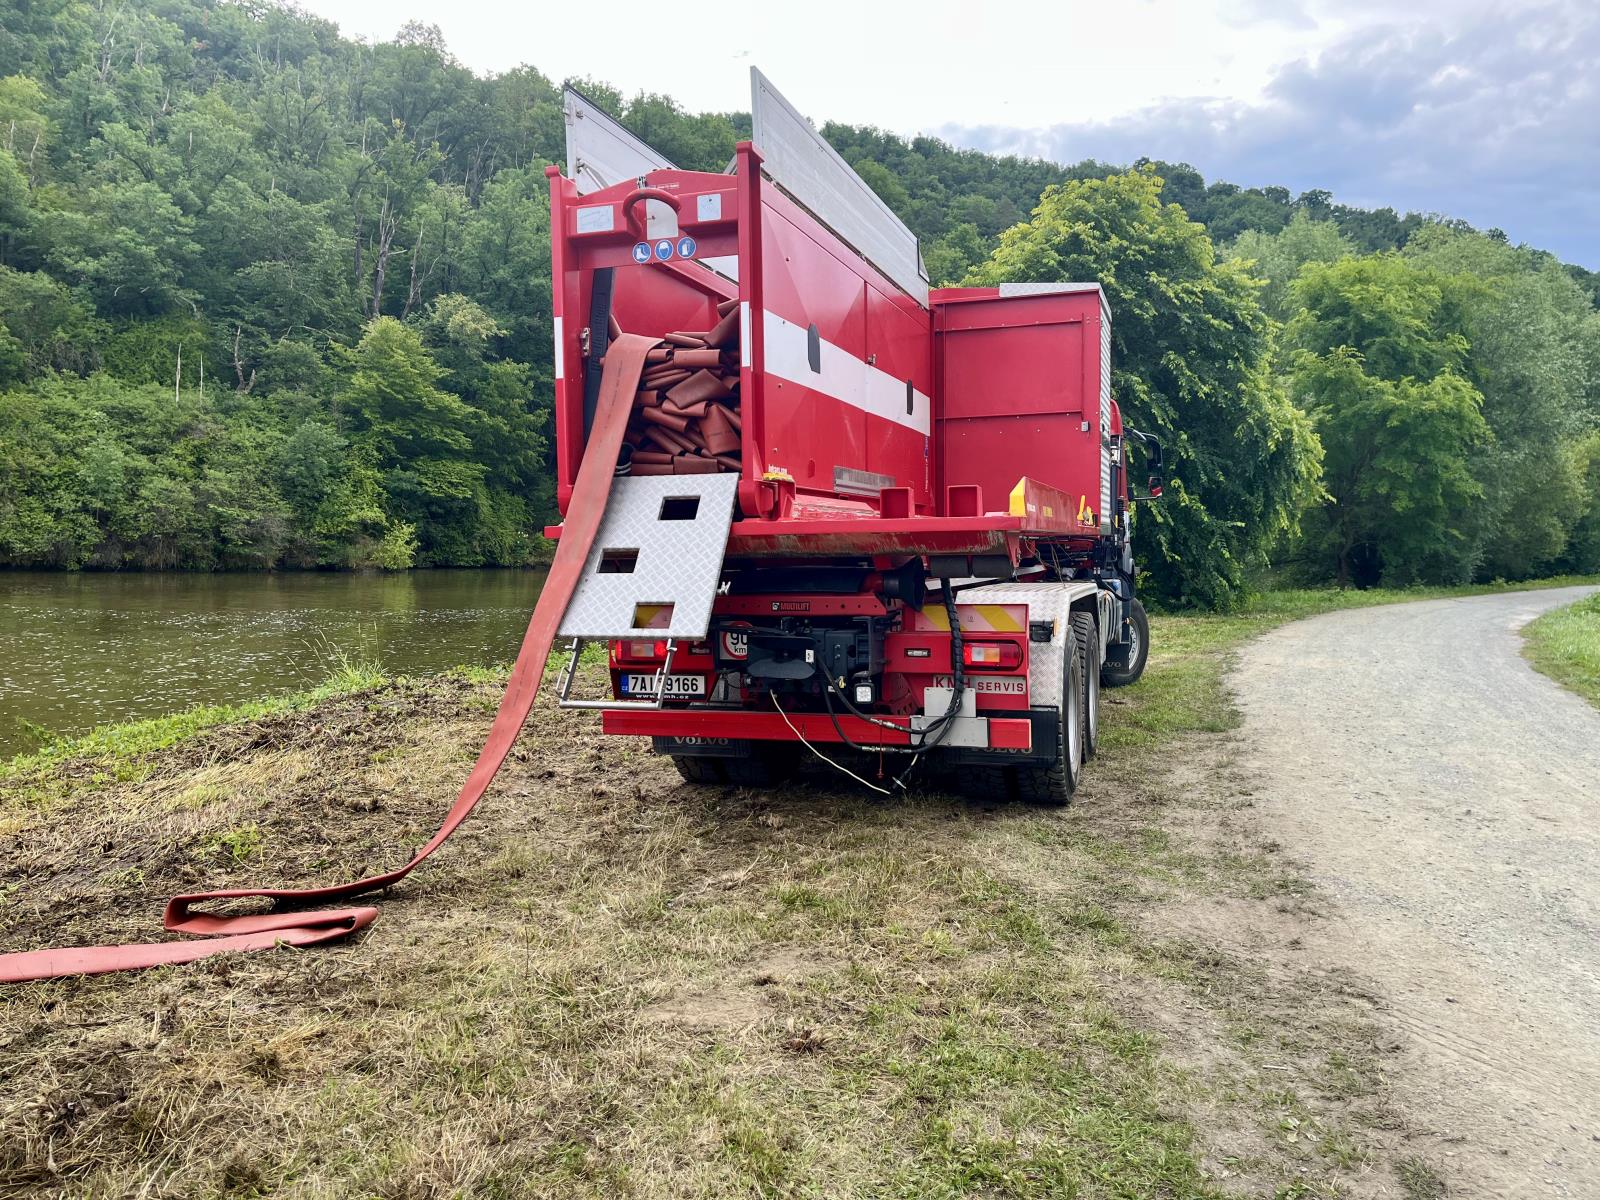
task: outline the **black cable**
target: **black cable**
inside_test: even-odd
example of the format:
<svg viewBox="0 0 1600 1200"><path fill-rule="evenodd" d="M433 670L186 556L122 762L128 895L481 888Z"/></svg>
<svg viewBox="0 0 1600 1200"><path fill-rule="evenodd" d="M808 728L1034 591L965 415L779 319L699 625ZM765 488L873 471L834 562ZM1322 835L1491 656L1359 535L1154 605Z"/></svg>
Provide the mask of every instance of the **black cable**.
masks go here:
<svg viewBox="0 0 1600 1200"><path fill-rule="evenodd" d="M951 717L958 711L965 688L964 663L964 645L951 582L948 578L941 580L941 590L951 630L951 652L954 688L947 717Z"/></svg>
<svg viewBox="0 0 1600 1200"><path fill-rule="evenodd" d="M868 723L898 733L908 732L907 728L862 712L853 703L845 690L835 687L830 677L823 676L823 695L830 719L841 741L850 748L865 753L878 752L919 755L935 748L942 743L960 710L960 702L966 687L964 668L964 645L952 589L948 580L942 580L942 595L951 631L951 651L953 684L951 702L946 712L922 731L919 739L914 745L905 747L883 744L868 746L854 742L845 733L832 703L833 694L837 693L851 714Z"/></svg>

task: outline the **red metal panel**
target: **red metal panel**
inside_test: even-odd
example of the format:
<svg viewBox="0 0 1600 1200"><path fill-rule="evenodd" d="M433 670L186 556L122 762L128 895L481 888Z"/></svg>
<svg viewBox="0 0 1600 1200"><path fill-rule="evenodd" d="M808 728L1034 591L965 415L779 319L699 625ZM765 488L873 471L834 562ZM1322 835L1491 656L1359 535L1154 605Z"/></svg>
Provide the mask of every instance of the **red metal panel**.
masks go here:
<svg viewBox="0 0 1600 1200"><path fill-rule="evenodd" d="M866 467L866 414L834 397L844 387L832 362L820 362L825 370L813 373L804 348L793 343L815 325L819 337L861 361L866 355L866 302L864 281L822 244L820 226L810 232L768 204L763 211L763 313L752 313L752 322L766 325L764 312L786 321L789 330L783 350L769 340L763 347L764 382L758 400L765 418L764 456L770 469L786 469L801 489L832 493L834 466Z"/></svg>
<svg viewBox="0 0 1600 1200"><path fill-rule="evenodd" d="M1013 719L991 718L989 722L989 746L996 749L1032 750L1032 723L1025 719Z"/></svg>
<svg viewBox="0 0 1600 1200"><path fill-rule="evenodd" d="M602 715L602 728L604 733L641 736L697 736L794 742L795 738L782 714L775 711L709 710L651 710L607 710ZM894 733L853 716L840 715L840 724L852 741L862 745L908 745L911 735ZM807 740L816 743L837 743L840 739L828 715L789 713L788 718ZM905 718L883 717L887 722L900 723Z"/></svg>
<svg viewBox="0 0 1600 1200"><path fill-rule="evenodd" d="M750 398L759 397L764 389L764 331L756 317L763 309L765 302L762 221L760 157L751 142L740 142L735 150L738 185L738 251L740 267L739 298L741 302L741 393L744 425L742 454L744 483L741 488L750 492L765 472L766 427L763 406ZM742 495L741 503L747 513L753 511Z"/></svg>
<svg viewBox="0 0 1600 1200"><path fill-rule="evenodd" d="M1082 386L1085 351L1083 321L1074 318L1042 324L944 330L942 340L946 358L939 416L945 420L1023 414L1083 413L1086 398ZM1017 302L995 302L1002 306Z"/></svg>
<svg viewBox="0 0 1600 1200"><path fill-rule="evenodd" d="M1086 504L1092 511L1100 504L1099 351L1101 300L1096 290L1003 297L974 288L934 293L940 396L939 418L935 436L940 488L969 483L981 485L989 511L1007 511L1010 492L1024 476L1057 489L1073 500L1073 516Z"/></svg>
<svg viewBox="0 0 1600 1200"><path fill-rule="evenodd" d="M883 616L887 611L882 601L875 595L846 596L774 594L759 595L719 596L713 603L713 613L719 615L774 615L805 614L814 616L831 615L850 615Z"/></svg>
<svg viewBox="0 0 1600 1200"><path fill-rule="evenodd" d="M906 416L920 416L932 402L932 350L929 313L903 294L887 295L870 285L867 289L867 349L874 369L903 385L908 380L918 397L912 399L917 411ZM893 478L898 486L911 487L915 506L921 511L932 511L931 416L928 412L928 433L891 421L869 416L866 470Z"/></svg>

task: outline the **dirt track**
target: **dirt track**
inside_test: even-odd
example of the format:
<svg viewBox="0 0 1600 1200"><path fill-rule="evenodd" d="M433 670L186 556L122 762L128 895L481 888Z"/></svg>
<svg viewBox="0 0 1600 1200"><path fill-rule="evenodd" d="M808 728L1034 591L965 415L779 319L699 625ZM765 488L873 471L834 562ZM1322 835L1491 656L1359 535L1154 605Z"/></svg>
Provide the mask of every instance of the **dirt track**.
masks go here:
<svg viewBox="0 0 1600 1200"><path fill-rule="evenodd" d="M1331 968L1353 968L1374 982L1399 1032L1407 1063L1395 1082L1410 1119L1443 1139L1453 1195L1600 1197L1600 749L1600 713L1530 668L1521 656L1520 626L1548 608L1570 603L1594 589L1570 588L1338 612L1283 627L1246 646L1231 681L1245 716L1242 742L1262 821L1334 903L1308 948Z"/></svg>

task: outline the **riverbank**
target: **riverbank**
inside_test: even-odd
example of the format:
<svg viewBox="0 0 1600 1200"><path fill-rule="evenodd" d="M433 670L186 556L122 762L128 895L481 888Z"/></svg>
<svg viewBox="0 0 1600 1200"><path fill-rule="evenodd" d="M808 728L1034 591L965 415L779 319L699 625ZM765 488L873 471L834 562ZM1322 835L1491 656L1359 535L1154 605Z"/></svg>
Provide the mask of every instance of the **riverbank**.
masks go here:
<svg viewBox="0 0 1600 1200"><path fill-rule="evenodd" d="M1221 902L1278 922L1319 921L1318 902L1281 849L1253 834L1248 787L1228 766L1237 716L1221 681L1231 650L1258 630L1317 610L1395 597L1278 592L1234 616L1157 616L1146 680L1108 697L1104 746L1073 809L1053 813L953 798L931 790L885 805L813 773L775 793L692 789L634 742L599 738L594 716L541 708L489 798L440 856L387 897L371 932L339 947L215 959L184 968L18 987L0 1020L0 1175L22 1189L151 1194L442 1195L1006 1194L1027 1196L1436 1195L1449 1146L1411 1128L1389 1102L1383 1013L1354 984L1218 947L1187 916ZM192 888L333 881L401 859L431 832L486 732L500 681L484 671L413 680L354 675L273 711L215 711L60 745L0 769L0 942L10 947L152 938L165 895Z"/></svg>
<svg viewBox="0 0 1600 1200"><path fill-rule="evenodd" d="M349 662L370 663L392 674L423 675L464 663L485 667L513 656L546 574L535 570L431 570L403 575L304 574L242 575L144 574L100 575L0 572L0 641L9 651L0 667L0 762L57 738L203 706L232 705L311 689Z"/></svg>
<svg viewBox="0 0 1600 1200"><path fill-rule="evenodd" d="M1540 617L1523 628L1527 656L1535 667L1600 708L1600 595Z"/></svg>

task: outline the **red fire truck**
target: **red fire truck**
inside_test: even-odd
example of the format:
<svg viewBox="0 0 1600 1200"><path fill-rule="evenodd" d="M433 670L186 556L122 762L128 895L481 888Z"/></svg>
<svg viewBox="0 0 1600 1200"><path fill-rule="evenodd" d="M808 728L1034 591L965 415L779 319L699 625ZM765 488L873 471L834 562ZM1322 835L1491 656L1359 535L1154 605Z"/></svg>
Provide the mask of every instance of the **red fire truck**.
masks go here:
<svg viewBox="0 0 1600 1200"><path fill-rule="evenodd" d="M1111 387L1111 314L1096 282L929 289L914 236L759 73L753 73L753 133L723 173L678 170L572 90L567 93L568 168L550 168L559 501L565 516L586 453L616 454L617 469L598 535L559 629L570 656L556 686L563 706L601 709L606 733L647 737L694 783L766 784L785 775L799 754L813 754L883 791L902 785L920 759L938 760L943 779L1038 803L1066 804L1098 739L1101 685L1131 684L1143 670L1149 639L1129 543L1130 503L1159 494L1160 446L1124 427ZM612 382L632 403L620 446L593 444L609 348L624 332L657 340L629 380ZM609 695L579 696L578 651L591 640L609 645ZM1150 475L1146 496L1129 494L1127 451L1141 442Z"/></svg>

